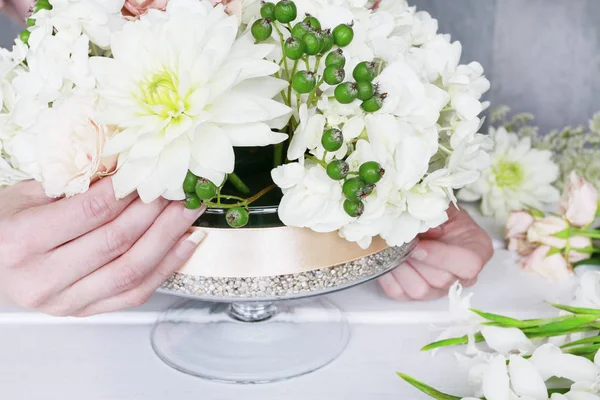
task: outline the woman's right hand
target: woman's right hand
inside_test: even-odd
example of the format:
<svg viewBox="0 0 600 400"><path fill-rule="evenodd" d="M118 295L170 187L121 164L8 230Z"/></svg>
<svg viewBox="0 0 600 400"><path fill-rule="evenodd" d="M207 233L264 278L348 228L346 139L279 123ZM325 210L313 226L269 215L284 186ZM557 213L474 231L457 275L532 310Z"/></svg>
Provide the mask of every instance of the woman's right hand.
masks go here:
<svg viewBox="0 0 600 400"><path fill-rule="evenodd" d="M203 237L200 231L190 236L187 231L204 210L186 210L180 202L168 202L162 198L150 204L145 204L134 194L117 202L115 198L111 178L94 183L88 192L66 199L54 200L46 197L42 188L37 182L28 181L0 190L0 293L4 293L17 305L57 316L86 316L113 311L143 304L155 290L187 261Z"/></svg>
<svg viewBox="0 0 600 400"><path fill-rule="evenodd" d="M29 13L35 2L32 0L0 0L0 11L6 14L13 19L20 22L24 23L26 18Z"/></svg>

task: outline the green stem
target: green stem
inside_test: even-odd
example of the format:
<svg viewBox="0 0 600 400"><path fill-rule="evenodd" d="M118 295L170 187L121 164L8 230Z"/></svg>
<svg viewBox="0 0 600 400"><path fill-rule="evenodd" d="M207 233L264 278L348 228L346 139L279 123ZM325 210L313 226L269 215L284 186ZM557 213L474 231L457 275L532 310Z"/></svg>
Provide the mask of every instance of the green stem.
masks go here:
<svg viewBox="0 0 600 400"><path fill-rule="evenodd" d="M246 195L251 193L251 191L245 183L241 180L237 174L233 173L232 173L228 175L228 181L241 193L246 194Z"/></svg>
<svg viewBox="0 0 600 400"><path fill-rule="evenodd" d="M284 37L276 22L274 22L273 25L275 28L280 38L282 53L283 54L284 66L288 80L291 78L289 73L289 69L288 65L287 58L285 55L285 42Z"/></svg>
<svg viewBox="0 0 600 400"><path fill-rule="evenodd" d="M204 204L209 208L213 208L230 209L236 207L247 207L277 187L277 185L273 184L259 192L253 196L247 199L240 198L235 196L227 196L223 195L220 197L227 198L238 199L243 200L237 203L233 204L223 204L211 202L205 202Z"/></svg>
<svg viewBox="0 0 600 400"><path fill-rule="evenodd" d="M276 168L282 165L283 163L283 150L284 146L283 143L279 143L274 146L274 168Z"/></svg>
<svg viewBox="0 0 600 400"><path fill-rule="evenodd" d="M292 106L291 102L292 98L292 86L291 81L296 73L298 68L299 62L299 60L295 60L292 72L292 76L288 78L288 80L290 83L288 87L288 97L287 95L288 101L285 103L290 107Z"/></svg>
<svg viewBox="0 0 600 400"><path fill-rule="evenodd" d="M320 165L324 168L327 168L327 164L324 161L320 160L312 155L306 155L306 158L311 160Z"/></svg>

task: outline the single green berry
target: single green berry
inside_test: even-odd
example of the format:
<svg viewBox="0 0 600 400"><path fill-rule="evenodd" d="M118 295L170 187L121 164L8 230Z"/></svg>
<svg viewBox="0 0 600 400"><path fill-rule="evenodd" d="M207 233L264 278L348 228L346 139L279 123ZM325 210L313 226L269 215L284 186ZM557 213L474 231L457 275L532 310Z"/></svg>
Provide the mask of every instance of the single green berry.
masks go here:
<svg viewBox="0 0 600 400"><path fill-rule="evenodd" d="M327 55L325 62L325 66L336 66L339 68L344 68L344 67L346 63L346 59L341 48L331 52Z"/></svg>
<svg viewBox="0 0 600 400"><path fill-rule="evenodd" d="M249 212L245 208L241 207L233 207L227 211L226 216L226 220L229 226L235 228L239 228L243 227L247 225L249 221Z"/></svg>
<svg viewBox="0 0 600 400"><path fill-rule="evenodd" d="M301 39L308 33L311 31L310 25L304 22L300 22L293 26L291 33L293 35L291 36Z"/></svg>
<svg viewBox="0 0 600 400"><path fill-rule="evenodd" d="M288 23L294 21L297 17L297 8L294 2L290 0L281 0L276 4L275 8L274 13L276 20L283 24Z"/></svg>
<svg viewBox="0 0 600 400"><path fill-rule="evenodd" d="M372 98L362 102L361 108L366 112L372 113L373 112L379 111L383 106L384 101L387 96L386 94L375 94Z"/></svg>
<svg viewBox="0 0 600 400"><path fill-rule="evenodd" d="M335 44L340 47L346 47L351 43L354 38L354 30L350 25L346 24L341 24L334 28L333 33Z"/></svg>
<svg viewBox="0 0 600 400"><path fill-rule="evenodd" d="M324 71L323 78L326 83L333 86L342 83L345 78L345 70L336 66L327 66Z"/></svg>
<svg viewBox="0 0 600 400"><path fill-rule="evenodd" d="M285 43L284 48L286 57L287 57L293 60L297 60L301 59L305 52L305 45L302 40L295 37L290 37Z"/></svg>
<svg viewBox="0 0 600 400"><path fill-rule="evenodd" d="M359 176L365 183L370 184L375 184L379 182L385 173L385 170L381 167L379 163L372 161L361 164L359 168Z"/></svg>
<svg viewBox="0 0 600 400"><path fill-rule="evenodd" d="M374 190L376 187L376 185L374 184L365 184L365 186L364 186L360 197L362 198L360 199L368 197Z"/></svg>
<svg viewBox="0 0 600 400"><path fill-rule="evenodd" d="M306 53L313 56L318 54L321 48L321 40L316 33L309 32L301 39L304 41Z"/></svg>
<svg viewBox="0 0 600 400"><path fill-rule="evenodd" d="M195 210L201 207L202 203L199 197L194 193L186 193L186 198L184 202L184 206L188 209Z"/></svg>
<svg viewBox="0 0 600 400"><path fill-rule="evenodd" d="M346 178L349 172L349 165L344 161L338 160L334 160L327 165L327 174L331 179L336 180L342 180Z"/></svg>
<svg viewBox="0 0 600 400"><path fill-rule="evenodd" d="M371 99L374 96L375 92L375 87L371 82L367 81L358 81L357 83L358 99L364 101Z"/></svg>
<svg viewBox="0 0 600 400"><path fill-rule="evenodd" d="M183 187L184 192L189 193L195 193L196 189L196 186L198 182L198 177L190 171L189 170L184 180Z"/></svg>
<svg viewBox="0 0 600 400"><path fill-rule="evenodd" d="M344 140L342 132L338 129L333 128L325 131L322 137L321 141L323 146L326 151L331 152L336 152L342 147Z"/></svg>
<svg viewBox="0 0 600 400"><path fill-rule="evenodd" d="M26 22L28 27L31 27L35 26L36 22L36 20L32 18L28 18Z"/></svg>
<svg viewBox="0 0 600 400"><path fill-rule="evenodd" d="M310 27L311 28L316 31L321 29L321 25L320 21L316 18L309 14L306 14L306 16L303 22L308 24Z"/></svg>
<svg viewBox="0 0 600 400"><path fill-rule="evenodd" d="M295 91L301 94L310 93L316 86L316 78L314 73L309 71L298 71L294 76L292 80L292 86Z"/></svg>
<svg viewBox="0 0 600 400"><path fill-rule="evenodd" d="M209 200L213 198L217 195L217 189L216 185L207 179L203 178L199 179L195 189L197 196L202 200Z"/></svg>
<svg viewBox="0 0 600 400"><path fill-rule="evenodd" d="M271 20L275 20L275 7L276 7L274 3L266 2L264 2L261 7L260 13L262 18L266 18Z"/></svg>
<svg viewBox="0 0 600 400"><path fill-rule="evenodd" d="M364 204L361 200L357 201L346 199L343 204L344 210L349 216L357 218L361 216L364 212Z"/></svg>
<svg viewBox="0 0 600 400"><path fill-rule="evenodd" d="M54 7L50 4L49 0L38 0L35 5L33 9L34 13L35 13L41 10L52 10L53 8Z"/></svg>
<svg viewBox="0 0 600 400"><path fill-rule="evenodd" d="M26 45L28 45L31 33L29 30L23 30L22 32L21 30L19 37L22 42Z"/></svg>
<svg viewBox="0 0 600 400"><path fill-rule="evenodd" d="M271 36L273 31L273 27L270 19L264 18L265 19L260 19L254 22L251 29L252 34L255 39L260 42L269 39Z"/></svg>
<svg viewBox="0 0 600 400"><path fill-rule="evenodd" d="M366 81L371 82L376 76L375 66L376 66L374 62L361 62L354 68L353 75L354 79L358 82L362 81Z"/></svg>
<svg viewBox="0 0 600 400"><path fill-rule="evenodd" d="M335 99L342 104L349 104L353 102L353 101L357 99L358 92L356 83L352 82L347 82L341 84L337 86L334 92Z"/></svg>
<svg viewBox="0 0 600 400"><path fill-rule="evenodd" d="M334 38L332 33L330 29L326 29L326 30L321 31L321 45L320 54L324 54L330 51L333 47L335 43L334 42Z"/></svg>
<svg viewBox="0 0 600 400"><path fill-rule="evenodd" d="M353 201L357 201L361 200L364 196L365 184L360 178L354 177L356 178L351 178L345 181L343 185L343 193L346 198Z"/></svg>

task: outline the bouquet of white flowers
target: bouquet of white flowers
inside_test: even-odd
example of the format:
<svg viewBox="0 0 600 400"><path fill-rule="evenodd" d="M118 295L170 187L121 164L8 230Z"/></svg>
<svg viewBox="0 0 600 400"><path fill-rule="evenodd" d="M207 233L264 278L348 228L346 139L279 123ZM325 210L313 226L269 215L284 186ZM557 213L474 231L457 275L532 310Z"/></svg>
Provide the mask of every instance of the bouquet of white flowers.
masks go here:
<svg viewBox="0 0 600 400"><path fill-rule="evenodd" d="M278 206L280 219L285 225L310 228L319 232L335 232L365 248L376 235L397 246L444 222L455 191L477 180L490 163L491 140L478 133L483 121L478 117L487 105L479 100L489 85L478 62L460 66L461 44L437 32L437 22L426 13L417 11L403 0L287 0L262 2L255 0L38 0L13 50L0 52L0 187L31 179L40 181L49 197L71 196L87 191L93 180L110 175L118 199L137 191L144 203L161 198L184 202L188 208L209 207L223 210L231 227L242 227L249 221L248 206L260 201ZM284 196L275 196L279 186Z"/></svg>

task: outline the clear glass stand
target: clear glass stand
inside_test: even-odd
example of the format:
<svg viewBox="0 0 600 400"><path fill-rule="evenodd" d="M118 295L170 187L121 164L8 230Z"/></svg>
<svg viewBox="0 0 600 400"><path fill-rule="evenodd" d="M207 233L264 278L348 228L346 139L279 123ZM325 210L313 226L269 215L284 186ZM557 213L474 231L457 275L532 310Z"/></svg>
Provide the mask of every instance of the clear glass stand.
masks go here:
<svg viewBox="0 0 600 400"><path fill-rule="evenodd" d="M154 351L165 363L182 372L214 381L243 384L265 383L283 380L309 373L325 366L337 358L345 348L349 339L349 326L341 310L330 302L321 298L309 298L300 300L273 302L214 303L188 300L174 306L163 313L152 330L151 340Z"/></svg>

